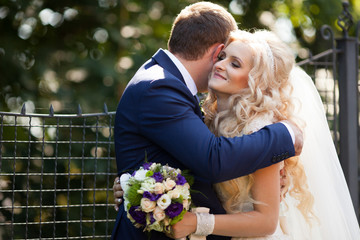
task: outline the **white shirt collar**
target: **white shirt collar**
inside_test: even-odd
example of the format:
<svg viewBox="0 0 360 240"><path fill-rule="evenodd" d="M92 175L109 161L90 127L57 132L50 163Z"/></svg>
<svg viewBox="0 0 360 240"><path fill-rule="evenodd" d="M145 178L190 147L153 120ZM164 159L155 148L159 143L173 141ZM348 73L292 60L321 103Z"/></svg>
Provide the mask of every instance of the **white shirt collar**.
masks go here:
<svg viewBox="0 0 360 240"><path fill-rule="evenodd" d="M180 61L169 51L168 50L164 50L165 54L166 53L176 66L182 75L186 84L186 85L192 94L192 95L196 95L198 91L195 83L193 79L190 74Z"/></svg>

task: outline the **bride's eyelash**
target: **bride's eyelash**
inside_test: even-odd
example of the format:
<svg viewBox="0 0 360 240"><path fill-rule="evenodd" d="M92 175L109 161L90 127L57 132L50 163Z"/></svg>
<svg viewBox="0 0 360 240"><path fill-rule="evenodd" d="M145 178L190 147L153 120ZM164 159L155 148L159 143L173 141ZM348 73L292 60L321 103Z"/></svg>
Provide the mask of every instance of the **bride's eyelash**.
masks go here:
<svg viewBox="0 0 360 240"><path fill-rule="evenodd" d="M241 64L237 63L238 62L233 62L232 65L234 68L241 68Z"/></svg>
<svg viewBox="0 0 360 240"><path fill-rule="evenodd" d="M221 52L223 53L219 53L217 57L217 60L220 61L224 59L225 59L226 56L225 53ZM236 62L236 63L233 62L231 63L234 68L240 68L241 66L241 64L240 64Z"/></svg>

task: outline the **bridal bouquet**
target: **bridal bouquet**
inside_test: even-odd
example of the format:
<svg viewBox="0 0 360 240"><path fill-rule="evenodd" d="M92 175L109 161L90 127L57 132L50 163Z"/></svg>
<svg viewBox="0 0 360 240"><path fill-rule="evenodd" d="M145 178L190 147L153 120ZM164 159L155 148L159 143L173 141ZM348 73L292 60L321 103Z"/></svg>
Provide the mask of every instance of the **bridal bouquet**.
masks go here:
<svg viewBox="0 0 360 240"><path fill-rule="evenodd" d="M190 194L190 185L182 174L180 169L175 169L167 165L162 165L158 163L144 163L139 169L132 174L123 174L120 179L120 183L124 193L124 206L128 217L136 228L144 228L144 232L153 230L161 232L170 232L170 226L181 220L186 212L189 208L191 199Z"/></svg>

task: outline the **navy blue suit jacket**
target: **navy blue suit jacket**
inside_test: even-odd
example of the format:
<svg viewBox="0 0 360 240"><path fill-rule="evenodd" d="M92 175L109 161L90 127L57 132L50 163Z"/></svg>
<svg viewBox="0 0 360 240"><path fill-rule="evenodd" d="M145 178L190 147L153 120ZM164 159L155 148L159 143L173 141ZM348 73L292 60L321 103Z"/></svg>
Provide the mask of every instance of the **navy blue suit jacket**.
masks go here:
<svg viewBox="0 0 360 240"><path fill-rule="evenodd" d="M180 72L164 51L160 49L156 54L139 69L125 90L118 105L115 122L115 145L118 174L135 170L144 162L145 150L149 161L165 164L182 169L189 169L195 177L195 182L192 188L198 190L203 194L192 194L192 200L195 205L210 208L211 213L225 213L213 189L212 184L249 174L260 168L266 167L274 163L294 155L294 149L290 135L284 125L279 123L268 126L251 135L233 138L215 137L203 122L200 108L198 103L187 87ZM122 205L121 205L114 228L112 238L116 239L147 240L148 236L139 229L135 228L127 218ZM164 234L152 231L150 239L168 239ZM209 236L208 239L226 239L225 237Z"/></svg>

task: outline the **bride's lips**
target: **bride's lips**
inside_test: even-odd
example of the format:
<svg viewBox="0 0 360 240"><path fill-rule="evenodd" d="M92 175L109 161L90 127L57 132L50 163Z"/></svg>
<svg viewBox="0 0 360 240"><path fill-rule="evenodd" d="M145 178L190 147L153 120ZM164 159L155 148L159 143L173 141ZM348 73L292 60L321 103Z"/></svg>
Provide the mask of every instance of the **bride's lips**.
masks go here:
<svg viewBox="0 0 360 240"><path fill-rule="evenodd" d="M226 80L227 79L218 73L216 71L214 74L214 78L217 78L222 80Z"/></svg>

